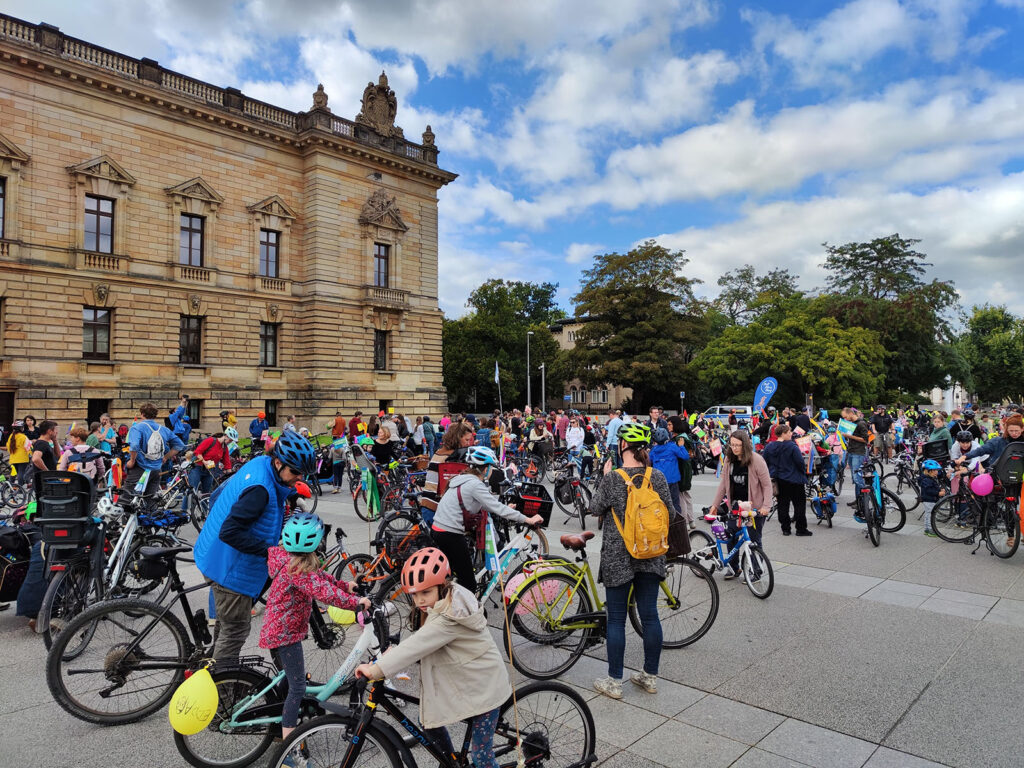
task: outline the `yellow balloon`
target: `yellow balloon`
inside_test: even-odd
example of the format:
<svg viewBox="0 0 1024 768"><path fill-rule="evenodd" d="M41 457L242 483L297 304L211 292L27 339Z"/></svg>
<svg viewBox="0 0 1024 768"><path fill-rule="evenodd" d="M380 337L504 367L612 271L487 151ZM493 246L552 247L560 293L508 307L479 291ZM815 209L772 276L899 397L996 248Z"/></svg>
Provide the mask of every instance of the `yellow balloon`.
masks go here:
<svg viewBox="0 0 1024 768"><path fill-rule="evenodd" d="M183 735L193 735L205 729L212 721L216 713L219 699L216 686L208 670L204 668L194 673L179 686L171 699L169 711L169 721L174 730Z"/></svg>
<svg viewBox="0 0 1024 768"><path fill-rule="evenodd" d="M355 623L356 619L356 615L354 612L333 606L328 606L327 611L329 616L334 623L341 625L350 625Z"/></svg>

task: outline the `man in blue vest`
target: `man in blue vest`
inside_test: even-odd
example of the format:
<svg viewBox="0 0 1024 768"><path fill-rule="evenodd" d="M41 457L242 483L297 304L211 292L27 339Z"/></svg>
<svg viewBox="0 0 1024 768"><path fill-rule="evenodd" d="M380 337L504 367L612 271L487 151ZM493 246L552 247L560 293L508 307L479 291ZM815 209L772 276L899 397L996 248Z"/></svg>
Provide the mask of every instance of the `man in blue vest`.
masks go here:
<svg viewBox="0 0 1024 768"><path fill-rule="evenodd" d="M268 578L267 550L279 543L284 520L284 504L297 482L315 471L315 452L310 442L296 432L284 432L277 441L271 453L251 460L213 494L210 513L194 547L195 563L212 588L217 621L214 639L213 658L218 661L236 660L249 635L253 603L262 591Z"/></svg>

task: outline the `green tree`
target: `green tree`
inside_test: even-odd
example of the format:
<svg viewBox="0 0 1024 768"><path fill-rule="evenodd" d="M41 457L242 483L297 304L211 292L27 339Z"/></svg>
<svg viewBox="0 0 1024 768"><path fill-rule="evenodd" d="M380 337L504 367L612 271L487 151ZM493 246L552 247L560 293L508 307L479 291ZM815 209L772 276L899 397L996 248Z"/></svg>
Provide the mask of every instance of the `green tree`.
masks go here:
<svg viewBox="0 0 1024 768"><path fill-rule="evenodd" d="M583 273L583 283L576 297L576 317L587 319L577 335L575 347L568 356L568 365L587 387L605 383L633 388L632 409L638 411L649 404L649 399L680 388L688 378L687 368L693 356L706 340L708 327L705 309L693 296L693 284L700 282L683 275L687 262L683 251L670 251L650 239L627 253L610 253L596 256L592 267Z"/></svg>
<svg viewBox="0 0 1024 768"><path fill-rule="evenodd" d="M983 401L997 402L1007 398L1017 400L1024 391L1024 320L1010 313L1005 306L974 306L967 327L956 346L966 360L970 371L965 383Z"/></svg>
<svg viewBox="0 0 1024 768"><path fill-rule="evenodd" d="M724 403L742 394L749 394L761 379L770 375L779 380L779 402L802 403L808 394L813 394L818 402L865 402L873 399L878 391L884 360L877 333L861 328L845 328L834 318L816 316L809 302L793 297L786 304L783 318L732 326L694 358L693 365L702 379Z"/></svg>
<svg viewBox="0 0 1024 768"><path fill-rule="evenodd" d="M714 307L734 324L748 322L797 293L796 277L784 269L773 269L759 277L752 265L746 265L738 269L723 274L717 281L717 285L722 289L718 297L714 302Z"/></svg>
<svg viewBox="0 0 1024 768"><path fill-rule="evenodd" d="M957 377L962 368L952 346L955 337L950 319L958 304L958 296L951 282L935 280L925 283L922 278L926 272L925 254L912 249L920 240L901 238L898 233L866 243L850 243L840 246L824 245L826 252L825 267L828 274L826 285L830 291L815 301L820 315L834 317L846 328L862 327L875 331L885 352L884 390L917 393L945 383L947 376Z"/></svg>
<svg viewBox="0 0 1024 768"><path fill-rule="evenodd" d="M450 406L455 409L489 410L498 406L498 387L494 380L494 367L497 360L501 376L501 400L507 408L524 405L526 386L526 354L527 332L533 332L530 345L534 400L539 402L540 395L537 365L544 362L557 373L561 351L546 324L563 314L553 303L557 285L489 280L474 291L466 304L473 310L461 319L445 319L443 326L443 375Z"/></svg>

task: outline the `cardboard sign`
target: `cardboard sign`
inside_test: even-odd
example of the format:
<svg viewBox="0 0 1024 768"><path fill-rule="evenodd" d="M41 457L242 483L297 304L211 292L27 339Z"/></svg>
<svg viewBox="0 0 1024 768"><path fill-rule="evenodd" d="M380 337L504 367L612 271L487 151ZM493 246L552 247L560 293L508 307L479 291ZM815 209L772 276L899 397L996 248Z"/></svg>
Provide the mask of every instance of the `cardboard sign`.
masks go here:
<svg viewBox="0 0 1024 768"><path fill-rule="evenodd" d="M811 453L813 446L812 439L808 436L795 438L795 442L800 449L802 455L807 456Z"/></svg>
<svg viewBox="0 0 1024 768"><path fill-rule="evenodd" d="M855 423L843 418L841 418L837 426L837 430L844 435L851 435L854 431L856 426Z"/></svg>
<svg viewBox="0 0 1024 768"><path fill-rule="evenodd" d="M721 441L717 437L711 441L710 445L710 449L713 456L717 457L721 454L722 450L722 445Z"/></svg>

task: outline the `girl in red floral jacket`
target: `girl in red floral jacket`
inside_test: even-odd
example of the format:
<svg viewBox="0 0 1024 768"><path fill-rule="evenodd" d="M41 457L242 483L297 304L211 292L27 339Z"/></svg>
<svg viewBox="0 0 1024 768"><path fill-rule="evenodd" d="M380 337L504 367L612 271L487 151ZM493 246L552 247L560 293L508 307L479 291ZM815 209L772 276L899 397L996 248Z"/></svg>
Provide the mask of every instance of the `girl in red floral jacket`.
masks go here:
<svg viewBox="0 0 1024 768"><path fill-rule="evenodd" d="M288 688L282 715L282 736L287 737L296 726L298 713L306 686L302 640L307 636L313 599L347 610L370 609L370 600L351 595L357 585L338 581L323 571L316 550L324 535L324 526L318 515L298 511L289 517L282 529L282 546L271 548L268 553L268 572L273 581L267 596L267 603L259 644L262 648L276 650L277 662L286 673Z"/></svg>

